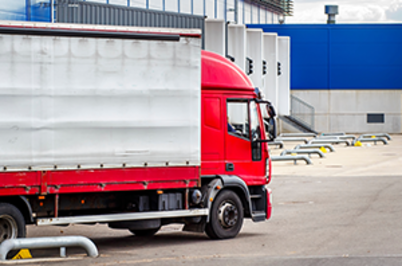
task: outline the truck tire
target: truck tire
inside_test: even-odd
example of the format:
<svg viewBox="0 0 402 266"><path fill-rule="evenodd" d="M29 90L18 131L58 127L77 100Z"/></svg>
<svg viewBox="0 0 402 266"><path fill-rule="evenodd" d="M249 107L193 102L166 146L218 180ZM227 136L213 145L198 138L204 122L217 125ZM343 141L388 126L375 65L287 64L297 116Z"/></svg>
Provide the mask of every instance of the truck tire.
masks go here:
<svg viewBox="0 0 402 266"><path fill-rule="evenodd" d="M224 190L218 194L212 205L210 216L210 220L206 227L205 233L212 239L225 239L234 238L239 233L241 229L243 224L244 212L242 203L240 199L236 193L230 190Z"/></svg>
<svg viewBox="0 0 402 266"><path fill-rule="evenodd" d="M21 212L14 205L7 203L0 203L0 244L5 240L10 239L21 238L25 238L26 234L25 221L23 216ZM10 258L14 257L20 250L13 250L9 252L7 257Z"/></svg>
<svg viewBox="0 0 402 266"><path fill-rule="evenodd" d="M135 230L129 229L130 232L137 236L145 237L149 237L154 235L159 231L160 227L159 228L149 229L139 230Z"/></svg>

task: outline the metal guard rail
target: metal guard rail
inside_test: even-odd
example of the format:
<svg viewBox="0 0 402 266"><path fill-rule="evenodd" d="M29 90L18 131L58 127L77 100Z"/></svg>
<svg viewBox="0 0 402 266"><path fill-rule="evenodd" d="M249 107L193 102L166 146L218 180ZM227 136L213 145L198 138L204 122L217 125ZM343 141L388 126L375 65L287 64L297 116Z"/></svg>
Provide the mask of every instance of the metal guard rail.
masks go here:
<svg viewBox="0 0 402 266"><path fill-rule="evenodd" d="M63 236L61 237L51 237L29 238L9 239L2 242L0 246L0 261L5 261L8 253L12 250L23 249L33 249L52 248L56 248L60 247L60 254L62 258L66 256L65 248L74 246L84 248L90 257L98 257L99 254L97 248L93 242L89 239L85 237L81 236Z"/></svg>
<svg viewBox="0 0 402 266"><path fill-rule="evenodd" d="M283 156L271 156L271 161L294 161L295 165L297 160L304 160L308 165L312 164L312 162L308 156L302 155L294 155L296 156L289 155L285 155Z"/></svg>

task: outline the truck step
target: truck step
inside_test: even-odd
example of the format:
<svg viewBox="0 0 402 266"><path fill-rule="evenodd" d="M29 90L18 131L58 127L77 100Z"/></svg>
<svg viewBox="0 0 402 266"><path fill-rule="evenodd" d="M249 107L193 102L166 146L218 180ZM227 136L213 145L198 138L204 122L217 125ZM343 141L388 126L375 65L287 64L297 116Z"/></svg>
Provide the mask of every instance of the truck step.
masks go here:
<svg viewBox="0 0 402 266"><path fill-rule="evenodd" d="M266 213L263 211L253 211L251 217L252 215L252 221L255 222L265 221L266 219Z"/></svg>

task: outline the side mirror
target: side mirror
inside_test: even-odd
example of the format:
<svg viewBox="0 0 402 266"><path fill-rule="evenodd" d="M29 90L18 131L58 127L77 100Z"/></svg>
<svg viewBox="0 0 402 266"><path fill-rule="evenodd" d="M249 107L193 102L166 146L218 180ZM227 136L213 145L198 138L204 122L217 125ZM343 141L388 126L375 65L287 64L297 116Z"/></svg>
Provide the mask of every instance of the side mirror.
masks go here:
<svg viewBox="0 0 402 266"><path fill-rule="evenodd" d="M270 117L271 118L272 118L276 117L276 113L274 108L273 105L269 104L266 105L266 110Z"/></svg>

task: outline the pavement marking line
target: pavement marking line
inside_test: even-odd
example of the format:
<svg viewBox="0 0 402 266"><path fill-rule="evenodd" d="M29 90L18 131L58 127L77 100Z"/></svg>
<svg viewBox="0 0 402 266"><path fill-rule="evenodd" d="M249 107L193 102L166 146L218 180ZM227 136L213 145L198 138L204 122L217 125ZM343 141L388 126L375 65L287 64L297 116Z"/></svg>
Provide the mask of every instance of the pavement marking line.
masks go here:
<svg viewBox="0 0 402 266"><path fill-rule="evenodd" d="M28 262L30 266L34 266L39 265L37 266L43 265L44 262L64 262L74 260L82 260L86 258L86 257L79 258L75 257L69 257L65 258L34 258L30 259L14 260L9 260L3 261L0 263L5 265L9 264L11 265L20 264L28 264ZM34 264L34 263L38 263L39 264Z"/></svg>

